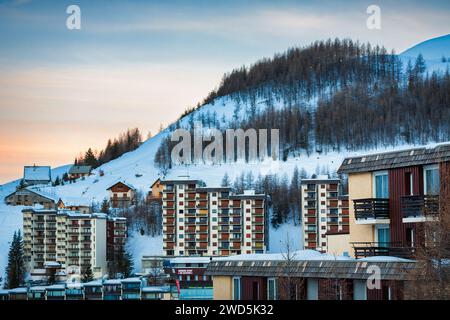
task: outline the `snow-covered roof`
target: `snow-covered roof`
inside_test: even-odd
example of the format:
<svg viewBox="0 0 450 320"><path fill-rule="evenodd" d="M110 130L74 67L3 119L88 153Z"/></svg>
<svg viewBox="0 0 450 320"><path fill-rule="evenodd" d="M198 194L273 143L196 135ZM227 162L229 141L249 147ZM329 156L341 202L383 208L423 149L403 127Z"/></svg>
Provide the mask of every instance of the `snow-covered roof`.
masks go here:
<svg viewBox="0 0 450 320"><path fill-rule="evenodd" d="M122 284L123 283L126 283L139 282L140 284L141 280L139 277L131 277L133 278L129 278L121 279Z"/></svg>
<svg viewBox="0 0 450 320"><path fill-rule="evenodd" d="M107 190L111 189L113 187L118 184L122 184L126 186L131 189L135 190L136 189L132 184L128 183L125 181L117 181L111 185L107 188Z"/></svg>
<svg viewBox="0 0 450 320"><path fill-rule="evenodd" d="M50 290L65 290L66 288L67 287L63 284L56 284L49 286L45 289Z"/></svg>
<svg viewBox="0 0 450 320"><path fill-rule="evenodd" d="M53 261L46 261L45 263L44 261L44 266L47 267L60 267L61 265L60 263Z"/></svg>
<svg viewBox="0 0 450 320"><path fill-rule="evenodd" d="M8 295L9 293L9 291L7 290L0 289L0 295Z"/></svg>
<svg viewBox="0 0 450 320"><path fill-rule="evenodd" d="M142 290L143 293L151 293L166 292L170 292L170 286L146 286L148 287L143 287Z"/></svg>
<svg viewBox="0 0 450 320"><path fill-rule="evenodd" d="M80 196L81 197L71 196L63 196L58 198L64 203L65 206L90 206L92 202L88 199Z"/></svg>
<svg viewBox="0 0 450 320"><path fill-rule="evenodd" d="M121 285L122 282L121 279L108 279L103 282L103 285Z"/></svg>
<svg viewBox="0 0 450 320"><path fill-rule="evenodd" d="M210 257L176 257L178 258L174 258L170 259L170 263L172 264L176 264L195 263L202 263L202 264L211 262Z"/></svg>
<svg viewBox="0 0 450 320"><path fill-rule="evenodd" d="M94 280L83 284L83 286L102 286L102 280Z"/></svg>
<svg viewBox="0 0 450 320"><path fill-rule="evenodd" d="M27 293L27 288L25 287L19 287L21 288L17 288L11 289L10 288L9 293L16 293L20 294L23 293Z"/></svg>
<svg viewBox="0 0 450 320"><path fill-rule="evenodd" d="M267 253L265 254L244 254L236 255L225 257L217 257L213 258L213 261L280 261L287 260L288 255L284 253ZM289 259L296 261L323 260L353 260L355 259L345 256L339 256L328 254L324 254L314 250L297 250L299 251L294 251L289 254Z"/></svg>
<svg viewBox="0 0 450 320"><path fill-rule="evenodd" d="M26 188L26 190L27 190L43 197L51 200L57 202L59 198L58 197L54 191L53 189L42 188L40 187L35 186L31 186Z"/></svg>
<svg viewBox="0 0 450 320"><path fill-rule="evenodd" d="M32 292L37 291L44 291L48 288L45 286L32 286L34 287L30 287L29 290L30 291Z"/></svg>
<svg viewBox="0 0 450 320"><path fill-rule="evenodd" d="M409 262L413 261L413 260L390 256L372 256L374 257L369 257L357 259L357 261L370 262Z"/></svg>
<svg viewBox="0 0 450 320"><path fill-rule="evenodd" d="M68 174L88 174L91 172L92 168L91 166L81 165L74 165L69 169Z"/></svg>
<svg viewBox="0 0 450 320"><path fill-rule="evenodd" d="M24 166L24 175L23 177L25 181L51 181L51 167L49 166Z"/></svg>

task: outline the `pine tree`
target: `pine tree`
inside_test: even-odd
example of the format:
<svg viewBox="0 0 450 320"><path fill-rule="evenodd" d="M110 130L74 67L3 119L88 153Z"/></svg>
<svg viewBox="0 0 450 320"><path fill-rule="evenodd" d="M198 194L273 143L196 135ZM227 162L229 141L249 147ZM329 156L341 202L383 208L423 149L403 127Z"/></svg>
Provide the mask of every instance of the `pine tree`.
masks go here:
<svg viewBox="0 0 450 320"><path fill-rule="evenodd" d="M223 177L221 184L222 187L229 187L231 184L230 179L227 172L226 172Z"/></svg>
<svg viewBox="0 0 450 320"><path fill-rule="evenodd" d="M128 251L127 251L123 248L119 251L118 258L118 272L122 274L124 278L125 278L129 277L132 273L134 265L132 258Z"/></svg>
<svg viewBox="0 0 450 320"><path fill-rule="evenodd" d="M89 282L94 280L94 276L92 270L90 266L88 266L85 270L82 276L82 282L84 283Z"/></svg>
<svg viewBox="0 0 450 320"><path fill-rule="evenodd" d="M102 202L100 211L103 213L108 214L109 214L109 203L107 199L104 199Z"/></svg>
<svg viewBox="0 0 450 320"><path fill-rule="evenodd" d="M93 167L94 168L96 168L98 165L98 161L94 153L90 147L87 152L85 154L84 158L84 162L85 164Z"/></svg>
<svg viewBox="0 0 450 320"><path fill-rule="evenodd" d="M6 279L5 288L15 288L20 286L24 284L25 270L23 252L23 243L21 234L20 230L14 233L13 238L8 255L8 263L6 269Z"/></svg>

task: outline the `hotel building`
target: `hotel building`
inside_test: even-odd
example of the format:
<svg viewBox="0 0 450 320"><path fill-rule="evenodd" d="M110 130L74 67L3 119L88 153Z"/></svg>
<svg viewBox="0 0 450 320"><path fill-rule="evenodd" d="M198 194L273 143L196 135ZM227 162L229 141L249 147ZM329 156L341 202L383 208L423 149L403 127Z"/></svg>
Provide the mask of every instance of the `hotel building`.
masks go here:
<svg viewBox="0 0 450 320"><path fill-rule="evenodd" d="M205 186L201 180L168 180L160 182L163 186L163 228L164 254L168 256L225 256L244 253L264 253L267 247L268 239L266 229L268 228L266 211L267 195L257 194L251 191L246 191L242 194L234 194L231 188L227 187L210 188Z"/></svg>

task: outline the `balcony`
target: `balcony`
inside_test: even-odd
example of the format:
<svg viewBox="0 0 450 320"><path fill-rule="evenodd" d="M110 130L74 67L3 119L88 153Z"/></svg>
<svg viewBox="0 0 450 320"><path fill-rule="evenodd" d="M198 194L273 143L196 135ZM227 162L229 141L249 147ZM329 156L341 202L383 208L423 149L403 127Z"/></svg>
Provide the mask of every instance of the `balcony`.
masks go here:
<svg viewBox="0 0 450 320"><path fill-rule="evenodd" d="M362 258L376 256L391 256L403 258L412 258L415 252L415 248L414 247L402 245L401 243L391 242L352 242L356 259L357 258Z"/></svg>
<svg viewBox="0 0 450 320"><path fill-rule="evenodd" d="M361 199L353 200L354 204L355 216L357 224L372 224L383 223L385 224L390 222L389 217L389 199L375 198L367 198L365 199Z"/></svg>
<svg viewBox="0 0 450 320"><path fill-rule="evenodd" d="M411 196L405 196L401 197L401 210L403 217L403 222L407 223L416 222L422 222L432 220L436 218L439 212L439 196L435 195L415 195Z"/></svg>

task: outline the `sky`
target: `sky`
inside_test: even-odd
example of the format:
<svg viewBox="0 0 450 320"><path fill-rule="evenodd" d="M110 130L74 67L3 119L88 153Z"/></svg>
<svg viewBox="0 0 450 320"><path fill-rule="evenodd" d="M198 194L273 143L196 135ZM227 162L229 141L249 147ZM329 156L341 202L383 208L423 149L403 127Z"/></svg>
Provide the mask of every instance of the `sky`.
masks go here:
<svg viewBox="0 0 450 320"><path fill-rule="evenodd" d="M177 119L186 108L194 106L219 84L224 73L295 46L305 46L316 40L331 38L348 38L382 45L399 53L424 40L450 33L450 0L408 1L245 1L155 1L133 0L129 1L105 0L76 1L54 0L0 0L0 184L21 177L23 166L32 164L56 166L71 163L78 154L90 147L100 150L105 146L107 140L130 128L138 127L144 135L157 133L160 126L165 126ZM81 30L69 30L66 25L67 6L78 5L81 12ZM369 14L365 11L371 5L378 5L381 11L381 29L368 29L366 23Z"/></svg>

